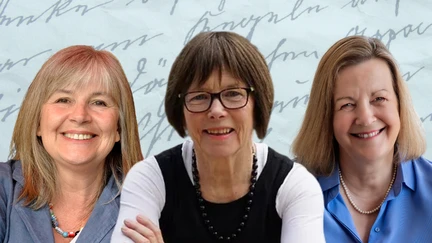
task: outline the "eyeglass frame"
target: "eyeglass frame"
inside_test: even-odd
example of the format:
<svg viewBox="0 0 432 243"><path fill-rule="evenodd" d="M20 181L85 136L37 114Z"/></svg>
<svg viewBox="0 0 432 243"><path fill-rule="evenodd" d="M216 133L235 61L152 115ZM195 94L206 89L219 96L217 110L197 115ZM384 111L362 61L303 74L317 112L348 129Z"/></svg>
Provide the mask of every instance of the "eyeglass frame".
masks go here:
<svg viewBox="0 0 432 243"><path fill-rule="evenodd" d="M184 107L190 112L193 113L200 113L208 111L211 107L215 98L217 98L224 108L229 110L233 110L240 109L244 107L248 104L249 100L249 94L255 91L254 87L250 86L252 87L238 87L228 88L216 93L213 93L205 91L194 91L181 94L178 95L178 98L182 99ZM245 104L239 107L233 108L226 107L221 98L221 93L226 91L229 90L233 90L236 89L241 89L246 90L247 94L246 95L246 100ZM191 94L192 93L205 93L210 94L210 102L208 108L202 111L191 111L187 106L185 101L185 97L189 94Z"/></svg>

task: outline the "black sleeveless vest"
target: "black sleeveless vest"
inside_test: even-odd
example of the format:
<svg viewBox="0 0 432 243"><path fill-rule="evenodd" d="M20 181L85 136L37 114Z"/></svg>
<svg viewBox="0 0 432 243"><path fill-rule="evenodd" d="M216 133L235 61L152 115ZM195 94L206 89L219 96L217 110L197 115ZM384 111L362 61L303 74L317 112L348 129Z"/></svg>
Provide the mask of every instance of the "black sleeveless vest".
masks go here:
<svg viewBox="0 0 432 243"><path fill-rule="evenodd" d="M193 184L187 173L182 157L182 145L178 145L155 156L161 170L164 179L166 192L166 201L159 222L165 243L203 243L222 242L215 239L208 231L201 217ZM293 162L285 156L280 154L269 148L267 161L257 181L253 202L247 223L243 230L233 242L252 243L267 243L280 242L282 221L276 210L276 196L279 188L293 166ZM236 229L241 220L242 215L244 211L246 196L233 202L222 204L217 204L206 202L208 214L215 229L220 232L227 235Z"/></svg>

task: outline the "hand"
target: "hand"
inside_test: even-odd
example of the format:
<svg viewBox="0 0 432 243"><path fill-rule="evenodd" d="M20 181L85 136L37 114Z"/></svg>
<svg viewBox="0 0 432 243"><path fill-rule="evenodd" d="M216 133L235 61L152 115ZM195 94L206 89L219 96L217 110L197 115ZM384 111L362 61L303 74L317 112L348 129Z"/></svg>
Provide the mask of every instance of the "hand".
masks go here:
<svg viewBox="0 0 432 243"><path fill-rule="evenodd" d="M147 218L141 214L136 217L136 221L130 220L125 220L122 229L123 234L130 238L130 239L136 243L164 243L163 238L160 229Z"/></svg>

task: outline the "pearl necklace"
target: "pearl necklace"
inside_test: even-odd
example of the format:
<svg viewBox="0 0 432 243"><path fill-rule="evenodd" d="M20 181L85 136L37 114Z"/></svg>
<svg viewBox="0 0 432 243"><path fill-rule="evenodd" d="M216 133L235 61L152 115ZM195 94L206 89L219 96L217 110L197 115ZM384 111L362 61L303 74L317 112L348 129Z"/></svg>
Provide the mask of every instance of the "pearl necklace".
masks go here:
<svg viewBox="0 0 432 243"><path fill-rule="evenodd" d="M253 159L252 168L249 191L247 194L248 199L247 200L244 211L244 214L240 223L236 230L229 235L222 236L214 227L208 216L208 214L200 188L199 177L199 173L197 167L196 159L195 155L195 151L193 149L192 158L192 172L194 184L195 189L199 208L204 224L207 228L208 232L216 239L222 241L227 241L229 242L235 240L244 228L249 217L250 210L253 203L253 198L255 189L255 185L257 181L257 170L258 166L257 163L257 159L253 151Z"/></svg>
<svg viewBox="0 0 432 243"><path fill-rule="evenodd" d="M393 175L389 186L382 201L381 202L378 206L371 210L367 211L361 209L355 204L345 183L342 176L341 170L339 168L339 175L342 187L350 203L354 208L357 211L362 214L369 215L367 214L371 214L379 210L386 199L392 187L396 176L397 166L394 166Z"/></svg>

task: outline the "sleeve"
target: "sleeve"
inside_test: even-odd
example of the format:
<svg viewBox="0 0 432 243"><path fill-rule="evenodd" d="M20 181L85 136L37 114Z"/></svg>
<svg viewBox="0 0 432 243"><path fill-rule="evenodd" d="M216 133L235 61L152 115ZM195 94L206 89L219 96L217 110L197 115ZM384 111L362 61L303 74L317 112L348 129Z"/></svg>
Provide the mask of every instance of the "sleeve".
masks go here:
<svg viewBox="0 0 432 243"><path fill-rule="evenodd" d="M323 225L324 203L321 189L319 184L313 175L307 171L305 167L295 162L294 166L279 189L276 200L276 209L279 215L282 219L282 229L281 242L291 242L314 243L318 243L325 242Z"/></svg>
<svg viewBox="0 0 432 243"><path fill-rule="evenodd" d="M9 209L10 211L10 199L12 196L12 173L10 163L6 162L0 162L0 242L4 242L7 233L8 227L8 218L10 214Z"/></svg>
<svg viewBox="0 0 432 243"><path fill-rule="evenodd" d="M121 229L124 225L124 219L130 219L135 220L137 215L141 214L149 218L155 225L159 226L159 219L165 203L165 185L162 173L156 160L153 156L134 165L127 175L122 187L120 202L120 208L117 222L112 235L111 242L132 242L129 238L123 235Z"/></svg>

